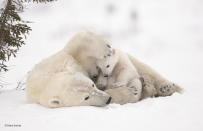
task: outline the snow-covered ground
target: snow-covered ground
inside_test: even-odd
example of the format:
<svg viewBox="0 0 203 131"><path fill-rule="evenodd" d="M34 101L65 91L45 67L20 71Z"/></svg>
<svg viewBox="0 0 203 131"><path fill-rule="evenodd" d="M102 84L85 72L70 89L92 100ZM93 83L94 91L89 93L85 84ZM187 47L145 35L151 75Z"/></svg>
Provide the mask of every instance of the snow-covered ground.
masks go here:
<svg viewBox="0 0 203 131"><path fill-rule="evenodd" d="M197 0L120 0L59 0L55 2L44 4L27 4L27 10L21 16L26 20L34 21L30 25L33 30L26 41L28 43L20 49L18 57L9 61L10 71L1 75L7 83L0 91L0 131L39 131L43 130L60 131L73 131L82 130L95 131L114 130L121 131L125 130L129 131L133 131L137 130L142 131L169 131L173 130L186 131L203 131L203 80L203 7L203 0ZM144 100L134 104L119 105L113 104L103 108L93 107L72 107L53 109L48 109L38 105L26 103L25 92L22 90L13 90L17 85L18 81L21 81L32 68L38 62L63 48L68 41L75 33L87 30L102 33L110 40L113 46L122 50L128 52L155 69L166 78L177 83L183 87L185 91L182 95L178 94L169 97L151 98ZM16 125L14 128L8 125Z"/></svg>

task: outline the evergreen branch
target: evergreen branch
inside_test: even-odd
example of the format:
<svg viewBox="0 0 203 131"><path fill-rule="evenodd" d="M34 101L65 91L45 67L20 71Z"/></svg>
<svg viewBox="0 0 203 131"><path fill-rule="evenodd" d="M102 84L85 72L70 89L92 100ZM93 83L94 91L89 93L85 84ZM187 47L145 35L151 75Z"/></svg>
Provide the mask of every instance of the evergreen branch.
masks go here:
<svg viewBox="0 0 203 131"><path fill-rule="evenodd" d="M17 52L21 46L25 44L24 40L31 30L31 28L26 24L31 22L27 21L23 21L19 15L20 12L23 12L24 7L23 6L23 2L43 3L55 1L56 0L6 0L6 3L5 8L1 9L0 10L1 11L0 14L0 72L4 71L8 71L8 67L9 66L5 65L5 62L9 61L9 60L11 56L16 57Z"/></svg>
<svg viewBox="0 0 203 131"><path fill-rule="evenodd" d="M21 0L25 2L30 2L43 3L52 2L57 0Z"/></svg>

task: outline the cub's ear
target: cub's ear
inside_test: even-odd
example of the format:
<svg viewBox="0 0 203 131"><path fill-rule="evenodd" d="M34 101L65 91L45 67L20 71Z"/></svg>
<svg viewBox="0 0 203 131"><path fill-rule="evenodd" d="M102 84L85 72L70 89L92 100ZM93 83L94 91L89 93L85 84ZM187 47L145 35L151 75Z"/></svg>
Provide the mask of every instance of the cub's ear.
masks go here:
<svg viewBox="0 0 203 131"><path fill-rule="evenodd" d="M60 107L61 103L62 102L58 99L60 98L51 98L48 102L49 106L53 108Z"/></svg>

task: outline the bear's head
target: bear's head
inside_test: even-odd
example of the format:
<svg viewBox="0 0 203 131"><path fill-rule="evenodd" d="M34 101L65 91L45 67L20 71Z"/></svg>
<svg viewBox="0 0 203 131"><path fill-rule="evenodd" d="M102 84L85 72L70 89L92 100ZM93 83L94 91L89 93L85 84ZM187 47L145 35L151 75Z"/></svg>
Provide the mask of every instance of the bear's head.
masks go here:
<svg viewBox="0 0 203 131"><path fill-rule="evenodd" d="M115 49L113 49L112 52L113 53L109 56L104 56L104 58L102 59L97 60L96 64L100 69L102 72L104 76L104 77L108 77L113 72L114 68L118 61L119 57L119 56Z"/></svg>
<svg viewBox="0 0 203 131"><path fill-rule="evenodd" d="M109 95L102 91L98 90L94 83L87 77L81 73L70 74L62 72L63 73L58 73L50 79L49 83L47 83L47 86L45 92L47 93L41 93L43 94L40 99L40 104L53 108L59 107L72 106L104 106L110 103L111 99Z"/></svg>

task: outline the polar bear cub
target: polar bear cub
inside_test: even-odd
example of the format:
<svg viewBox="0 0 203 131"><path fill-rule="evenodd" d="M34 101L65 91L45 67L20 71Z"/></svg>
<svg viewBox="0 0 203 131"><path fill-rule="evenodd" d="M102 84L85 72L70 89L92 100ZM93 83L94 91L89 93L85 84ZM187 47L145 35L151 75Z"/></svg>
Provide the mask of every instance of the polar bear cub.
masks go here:
<svg viewBox="0 0 203 131"><path fill-rule="evenodd" d="M128 102L136 102L140 100L142 91L142 84L140 80L140 77L136 69L128 57L128 55L121 51L116 49L113 49L112 54L111 56L106 57L106 59L102 61L98 61L97 64L99 68L101 71L99 76L96 82L97 87L100 89L107 91L110 95L114 96L116 97L112 97L114 102L121 104L124 104ZM133 96L132 98L133 100L124 101L124 99L131 95ZM123 101L115 100L117 97L117 96L123 99ZM122 96L118 96L118 94L122 94ZM131 91L127 88L132 88Z"/></svg>
<svg viewBox="0 0 203 131"><path fill-rule="evenodd" d="M140 95L136 98L143 99L149 97L165 96L169 96L176 92L182 93L183 89L176 84L173 83L164 78L150 67L134 58L134 57L119 51L116 52L120 55L114 55L117 53L113 50L113 54L112 57L108 57L106 61L107 62L96 63L98 64L101 71L99 76L96 82L97 87L102 90L103 90L112 96L112 102L123 104L134 101L135 102L137 101L133 99L133 94ZM138 87L134 89L136 90L130 90L125 86L129 87L133 86ZM126 84L128 80L130 84ZM140 86L140 81L142 84L142 86ZM115 87L120 87L118 88L113 88ZM138 89L138 93L136 92ZM131 67L133 66L134 68Z"/></svg>

